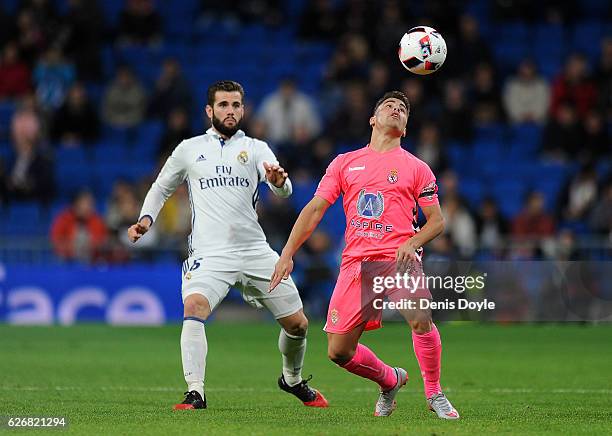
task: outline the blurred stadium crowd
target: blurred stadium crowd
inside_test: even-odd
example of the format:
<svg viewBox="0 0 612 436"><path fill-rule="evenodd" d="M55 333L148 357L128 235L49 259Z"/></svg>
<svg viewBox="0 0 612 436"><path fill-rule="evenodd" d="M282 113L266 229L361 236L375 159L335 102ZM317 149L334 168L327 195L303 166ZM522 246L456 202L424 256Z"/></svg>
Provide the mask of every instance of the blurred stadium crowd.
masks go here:
<svg viewBox="0 0 612 436"><path fill-rule="evenodd" d="M3 0L0 9L0 260L7 262L69 262L122 263L133 261L174 261L182 258L191 220L187 190L182 188L169 200L152 232L135 247L127 241L125 229L137 219L141 202L161 163L182 139L204 131L205 88L216 79L234 79L244 84L248 108L244 128L248 135L267 139L291 175L296 192L288 201L265 195L259 205L260 221L273 248L280 250L300 209L310 198L327 165L336 154L366 145L370 134L369 119L375 100L387 89L402 89L412 104L405 147L430 164L438 178L447 231L427 248L429 255L465 259L610 259L612 235L612 146L612 4L604 0L529 2L525 0L467 1L251 0L232 3L214 0L10 0ZM342 245L344 219L340 204L333 207L296 262L301 282L312 290L333 279ZM448 59L439 73L419 78L403 70L397 58L397 44L404 32L417 24L431 25L441 32L448 44Z"/></svg>

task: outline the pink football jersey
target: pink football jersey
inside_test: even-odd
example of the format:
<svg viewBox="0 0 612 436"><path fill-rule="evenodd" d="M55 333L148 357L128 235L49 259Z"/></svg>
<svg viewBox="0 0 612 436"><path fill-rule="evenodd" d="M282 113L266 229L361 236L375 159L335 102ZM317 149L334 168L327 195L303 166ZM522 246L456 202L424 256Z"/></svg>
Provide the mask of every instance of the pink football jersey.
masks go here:
<svg viewBox="0 0 612 436"><path fill-rule="evenodd" d="M342 193L343 205L347 221L345 235L346 246L343 252L343 260L360 259L375 257L394 257L398 247L417 232L417 205L424 206L438 204L437 188L435 176L427 164L400 147L384 153L377 152L367 146L358 150L339 155L330 163L316 191L315 195L320 197L333 204Z"/></svg>

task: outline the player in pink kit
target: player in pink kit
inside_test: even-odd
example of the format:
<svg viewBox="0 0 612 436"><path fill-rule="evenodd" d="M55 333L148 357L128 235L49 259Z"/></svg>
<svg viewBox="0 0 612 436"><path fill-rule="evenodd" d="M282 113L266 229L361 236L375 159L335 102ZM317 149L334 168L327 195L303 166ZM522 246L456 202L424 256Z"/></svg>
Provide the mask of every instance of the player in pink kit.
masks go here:
<svg viewBox="0 0 612 436"><path fill-rule="evenodd" d="M293 268L293 256L315 229L327 209L342 194L347 223L345 234L346 247L343 252L339 276L329 306L325 328L328 336L328 354L330 359L348 371L378 383L380 387L380 395L375 408L375 416L389 416L396 407L395 396L408 379L405 369L387 365L358 340L364 331L381 327L380 311L372 316L372 300L362 294L362 261L391 261L398 272L404 272L415 264L420 267L422 247L443 231L444 222L438 201L436 180L428 165L400 147L401 137L405 136L410 107L407 97L399 91L392 91L385 94L377 103L370 121L372 132L370 143L364 148L337 156L330 164L318 187L314 197L301 211L274 271L270 284L271 292L281 280L288 278ZM417 308L400 311L411 327L414 349L424 381L425 394L430 408L442 419L459 419L459 414L440 389L441 341L429 309ZM417 225L417 202L428 222L419 231ZM415 293L417 298L432 298L427 289L420 289Z"/></svg>

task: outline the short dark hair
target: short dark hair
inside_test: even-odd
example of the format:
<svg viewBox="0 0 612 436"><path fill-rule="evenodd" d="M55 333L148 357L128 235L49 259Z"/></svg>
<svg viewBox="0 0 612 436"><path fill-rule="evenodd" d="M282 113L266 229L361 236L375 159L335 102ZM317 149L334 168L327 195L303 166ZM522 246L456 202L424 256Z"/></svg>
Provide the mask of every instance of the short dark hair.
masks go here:
<svg viewBox="0 0 612 436"><path fill-rule="evenodd" d="M411 112L410 111L410 104L407 96L401 91L394 90L385 93L376 103L374 109L374 113L381 104L385 101L390 98L394 98L400 100L406 105L407 113Z"/></svg>
<svg viewBox="0 0 612 436"><path fill-rule="evenodd" d="M239 92L243 99L245 94L242 85L237 82L229 80L223 80L214 83L208 88L207 93L207 104L213 107L215 100L215 96L217 91L235 92L235 91Z"/></svg>

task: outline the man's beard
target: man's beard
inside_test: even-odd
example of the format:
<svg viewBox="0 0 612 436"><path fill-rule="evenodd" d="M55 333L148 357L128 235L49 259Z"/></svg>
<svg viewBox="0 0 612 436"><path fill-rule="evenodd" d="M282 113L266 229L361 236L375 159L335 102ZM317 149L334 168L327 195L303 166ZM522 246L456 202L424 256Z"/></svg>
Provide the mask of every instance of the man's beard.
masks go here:
<svg viewBox="0 0 612 436"><path fill-rule="evenodd" d="M240 128L242 120L236 122L233 127L229 127L224 124L220 119L216 117L213 112L212 120L212 124L215 129L221 134L229 138L233 136Z"/></svg>

